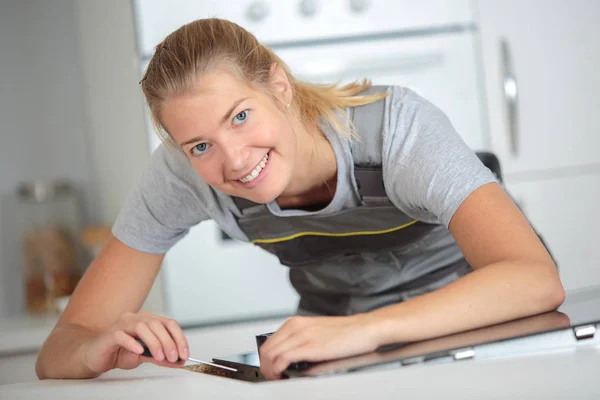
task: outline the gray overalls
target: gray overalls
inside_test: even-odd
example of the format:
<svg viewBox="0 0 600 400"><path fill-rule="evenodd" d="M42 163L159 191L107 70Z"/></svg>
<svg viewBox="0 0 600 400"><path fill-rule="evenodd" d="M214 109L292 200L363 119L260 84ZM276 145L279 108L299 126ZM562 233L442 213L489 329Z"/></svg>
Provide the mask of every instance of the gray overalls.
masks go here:
<svg viewBox="0 0 600 400"><path fill-rule="evenodd" d="M279 217L270 213L265 205L253 203L241 198L233 198L241 213L238 223L251 242L277 256L283 265L290 267L290 281L300 295L299 314L320 315L352 315L406 300L446 285L471 271L460 250L445 226L424 223L407 216L391 203L385 192L381 168L383 109L384 99L367 105L350 109L350 116L361 139L352 143L355 185L360 204L330 215ZM386 87L373 87L368 90L385 91Z"/></svg>

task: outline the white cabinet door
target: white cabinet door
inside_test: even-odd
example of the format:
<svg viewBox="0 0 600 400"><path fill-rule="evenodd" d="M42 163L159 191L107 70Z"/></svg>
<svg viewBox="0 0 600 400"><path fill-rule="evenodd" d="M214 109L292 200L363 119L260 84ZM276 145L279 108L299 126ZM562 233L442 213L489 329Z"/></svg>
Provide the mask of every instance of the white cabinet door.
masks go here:
<svg viewBox="0 0 600 400"><path fill-rule="evenodd" d="M316 1L311 0L188 0L133 0L138 36L139 51L143 58L150 57L156 45L170 33L181 26L198 18L216 17L231 20L253 33L260 41L269 44L328 39L335 37L348 37L404 31L416 32L429 29L468 25L472 23L473 18L470 0L392 0L362 0L357 1L339 0Z"/></svg>
<svg viewBox="0 0 600 400"><path fill-rule="evenodd" d="M478 74L478 65L475 36L472 30L439 35L355 41L351 43L329 43L298 48L275 48L276 52L289 67L297 78L311 82L330 84L335 82L346 83L367 78L377 85L399 85L411 88L436 105L447 114L457 131L471 148L477 150L489 149L488 140L482 132L485 126L482 116L483 112Z"/></svg>
<svg viewBox="0 0 600 400"><path fill-rule="evenodd" d="M9 355L0 355L0 385L5 385L24 382L29 382L38 380L35 370L35 366L37 359L37 352L33 353L29 353Z"/></svg>
<svg viewBox="0 0 600 400"><path fill-rule="evenodd" d="M600 73L600 2L595 0L547 1L525 0L477 0L478 10L476 16L480 30L485 83L489 113L489 122L493 150L500 158L507 175L517 175L541 170L584 169L586 165L600 163ZM513 109L510 99L513 94L517 96Z"/></svg>
<svg viewBox="0 0 600 400"><path fill-rule="evenodd" d="M600 174L581 176L512 184L508 180L507 185L508 190L522 208L532 224L544 239L557 262L564 287L569 290L600 284L600 216L597 211L600 200Z"/></svg>
<svg viewBox="0 0 600 400"><path fill-rule="evenodd" d="M252 244L224 239L221 231L213 221L204 221L195 227L166 254L163 272L164 293L168 314L183 325L210 324L256 318L290 315L294 313L298 302L298 295L289 282L289 269L281 265L276 257Z"/></svg>

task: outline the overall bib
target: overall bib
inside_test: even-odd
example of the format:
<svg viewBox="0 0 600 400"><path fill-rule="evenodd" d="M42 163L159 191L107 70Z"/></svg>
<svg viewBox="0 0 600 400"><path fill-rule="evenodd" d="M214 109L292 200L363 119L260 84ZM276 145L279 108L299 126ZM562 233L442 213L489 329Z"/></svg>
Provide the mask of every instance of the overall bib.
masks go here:
<svg viewBox="0 0 600 400"><path fill-rule="evenodd" d="M265 205L238 198L233 198L241 213L238 223L251 242L277 256L282 264L290 268L290 281L300 295L299 314L310 315L350 315L369 311L387 305L397 303L444 286L472 270L445 226L424 223L408 216L391 203L386 194L381 170L382 150L382 131L384 115L384 99L364 106L351 108L349 116L355 125L360 141L354 140L352 146L355 186L360 204L332 214L282 217L271 214ZM385 91L386 87L372 87L368 91Z"/></svg>

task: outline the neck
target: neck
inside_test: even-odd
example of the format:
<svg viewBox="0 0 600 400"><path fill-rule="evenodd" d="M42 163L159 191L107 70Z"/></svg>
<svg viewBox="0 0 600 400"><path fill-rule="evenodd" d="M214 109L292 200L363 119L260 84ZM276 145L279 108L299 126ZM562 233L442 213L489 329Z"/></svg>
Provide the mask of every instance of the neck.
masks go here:
<svg viewBox="0 0 600 400"><path fill-rule="evenodd" d="M291 184L277 200L279 205L295 206L321 204L330 202L335 192L337 177L337 165L335 155L330 143L316 124L309 130L304 131L297 136L297 154Z"/></svg>

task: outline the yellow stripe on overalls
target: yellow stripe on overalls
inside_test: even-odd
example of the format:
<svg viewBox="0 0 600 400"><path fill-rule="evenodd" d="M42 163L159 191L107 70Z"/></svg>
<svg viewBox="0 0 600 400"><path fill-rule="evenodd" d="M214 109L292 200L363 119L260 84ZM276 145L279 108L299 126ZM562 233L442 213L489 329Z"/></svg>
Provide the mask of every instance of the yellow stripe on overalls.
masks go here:
<svg viewBox="0 0 600 400"><path fill-rule="evenodd" d="M315 236L340 237L354 236L365 235L373 235L389 233L395 231L411 226L418 222L418 220L414 220L410 222L396 227L383 230L375 231L348 232L344 233L313 232L301 232L288 236L279 238L271 239L257 239L250 241L253 243L274 243L288 241L302 236L306 236L310 235Z"/></svg>

